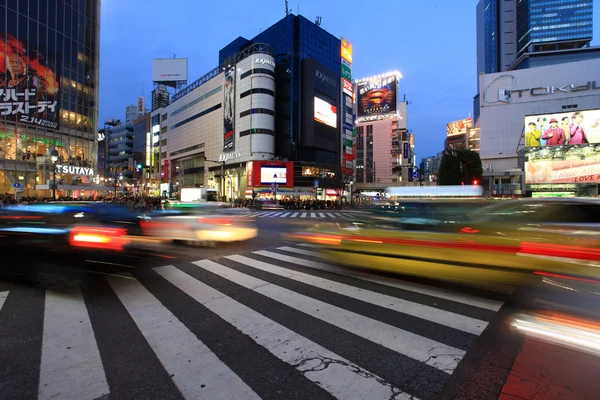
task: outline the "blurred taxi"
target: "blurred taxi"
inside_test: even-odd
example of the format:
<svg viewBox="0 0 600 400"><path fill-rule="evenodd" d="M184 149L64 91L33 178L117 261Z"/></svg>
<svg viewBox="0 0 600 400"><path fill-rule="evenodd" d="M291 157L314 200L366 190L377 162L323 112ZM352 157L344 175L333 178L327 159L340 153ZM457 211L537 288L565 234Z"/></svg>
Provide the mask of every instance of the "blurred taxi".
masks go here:
<svg viewBox="0 0 600 400"><path fill-rule="evenodd" d="M322 225L290 236L295 240L321 245L324 256L333 262L373 269L396 272L480 286L509 286L536 285L541 279L548 278L577 282L596 292L600 289L600 204L597 199L527 199L502 202L489 207L478 209L452 231L417 231L399 230L396 225L387 221L362 221L358 224L338 225Z"/></svg>
<svg viewBox="0 0 600 400"><path fill-rule="evenodd" d="M155 239L184 242L190 245L205 245L223 242L232 242L249 240L257 236L258 232L253 219L246 218L235 211L239 209L224 208L222 204L214 202L203 203L171 202L167 210L162 211L151 214L149 219L142 221L141 225L144 235Z"/></svg>

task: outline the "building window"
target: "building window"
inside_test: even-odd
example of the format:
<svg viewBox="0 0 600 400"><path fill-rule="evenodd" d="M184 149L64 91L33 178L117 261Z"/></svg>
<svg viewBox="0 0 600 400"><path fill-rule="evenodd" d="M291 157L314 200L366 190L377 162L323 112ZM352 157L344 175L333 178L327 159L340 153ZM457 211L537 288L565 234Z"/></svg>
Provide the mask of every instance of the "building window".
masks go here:
<svg viewBox="0 0 600 400"><path fill-rule="evenodd" d="M253 74L266 74L274 77L275 73L272 71L268 69L260 68L255 68L255 69L245 72L244 73L240 75L240 80L245 78Z"/></svg>
<svg viewBox="0 0 600 400"><path fill-rule="evenodd" d="M255 88L244 92L240 94L240 99L252 94L265 94L270 95L274 97L275 96L275 92L271 90L262 88Z"/></svg>
<svg viewBox="0 0 600 400"><path fill-rule="evenodd" d="M269 109L259 108L254 108L256 109L251 109L244 111L240 113L240 117L244 117L253 114L265 114L269 115L274 116L274 111Z"/></svg>
<svg viewBox="0 0 600 400"><path fill-rule="evenodd" d="M179 122L179 123L175 124L171 126L171 130L175 129L185 124L203 116L211 112L221 108L222 104L218 104L188 118Z"/></svg>
<svg viewBox="0 0 600 400"><path fill-rule="evenodd" d="M247 130L240 132L240 137L247 136L253 134L265 134L269 135L274 136L275 132L273 130L261 128L255 128Z"/></svg>

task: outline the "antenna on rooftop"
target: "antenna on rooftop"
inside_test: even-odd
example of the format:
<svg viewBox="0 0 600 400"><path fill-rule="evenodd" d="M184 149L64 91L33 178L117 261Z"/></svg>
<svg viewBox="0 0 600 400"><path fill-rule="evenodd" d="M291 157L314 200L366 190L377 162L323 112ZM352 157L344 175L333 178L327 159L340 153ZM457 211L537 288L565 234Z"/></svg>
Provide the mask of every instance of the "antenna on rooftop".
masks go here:
<svg viewBox="0 0 600 400"><path fill-rule="evenodd" d="M315 23L317 26L321 26L322 21L322 17L318 16L317 15L315 22Z"/></svg>
<svg viewBox="0 0 600 400"><path fill-rule="evenodd" d="M287 16L291 13L291 9L290 11L288 4L288 0L285 0L286 16Z"/></svg>

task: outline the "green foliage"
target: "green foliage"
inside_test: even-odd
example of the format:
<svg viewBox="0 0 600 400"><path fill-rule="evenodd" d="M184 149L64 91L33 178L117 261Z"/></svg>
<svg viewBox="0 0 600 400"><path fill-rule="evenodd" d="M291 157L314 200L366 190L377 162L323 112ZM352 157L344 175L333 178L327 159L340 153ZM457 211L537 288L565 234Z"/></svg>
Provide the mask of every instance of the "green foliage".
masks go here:
<svg viewBox="0 0 600 400"><path fill-rule="evenodd" d="M447 150L443 156L440 165L438 173L438 179L439 185L459 185L463 184L470 185L476 183L481 184L483 172L482 164L479 153L469 150Z"/></svg>

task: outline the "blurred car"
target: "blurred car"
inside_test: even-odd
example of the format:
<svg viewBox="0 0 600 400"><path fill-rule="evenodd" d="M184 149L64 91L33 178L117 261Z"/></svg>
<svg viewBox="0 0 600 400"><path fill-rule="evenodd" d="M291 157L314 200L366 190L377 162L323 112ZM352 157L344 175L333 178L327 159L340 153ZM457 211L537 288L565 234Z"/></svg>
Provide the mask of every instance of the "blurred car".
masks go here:
<svg viewBox="0 0 600 400"><path fill-rule="evenodd" d="M232 242L249 240L257 236L258 232L253 219L244 217L240 214L243 209L220 208L216 203L174 203L166 210L152 213L141 224L144 235L155 239L182 242L192 245L213 245L220 242Z"/></svg>
<svg viewBox="0 0 600 400"><path fill-rule="evenodd" d="M26 205L10 206L0 209L0 247L5 257L0 272L28 274L41 265L76 266L89 259L115 255L124 256L136 254L132 259L143 260L137 255L155 247L156 241L143 236L141 223L146 217L131 212L124 207L110 203L100 202L69 202L63 203L55 202Z"/></svg>
<svg viewBox="0 0 600 400"><path fill-rule="evenodd" d="M325 258L332 262L358 267L395 272L496 289L504 287L538 287L540 283L557 282L556 287L567 285L570 289L590 293L600 293L600 207L600 202L595 199L528 199L503 202L486 208L478 209L468 217L468 224L455 226L454 232L414 231L398 229L386 222L357 223L344 225L324 224L308 230L290 235L294 240L318 244Z"/></svg>

